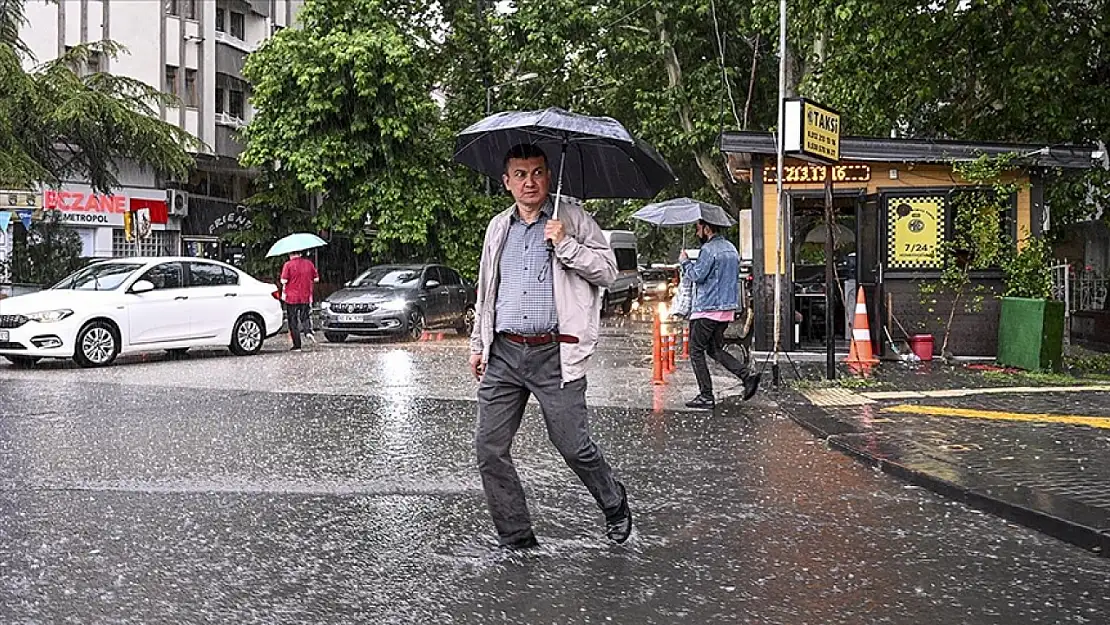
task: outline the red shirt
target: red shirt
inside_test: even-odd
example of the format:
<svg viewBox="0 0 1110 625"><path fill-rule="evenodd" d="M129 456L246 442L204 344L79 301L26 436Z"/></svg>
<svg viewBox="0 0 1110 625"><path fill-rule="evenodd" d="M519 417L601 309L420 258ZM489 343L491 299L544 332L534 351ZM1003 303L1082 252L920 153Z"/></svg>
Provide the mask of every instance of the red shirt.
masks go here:
<svg viewBox="0 0 1110 625"><path fill-rule="evenodd" d="M285 301L290 304L308 304L312 302L313 288L315 282L318 278L318 273L312 261L304 257L288 260L284 265L281 274L281 279L284 283L284 293Z"/></svg>

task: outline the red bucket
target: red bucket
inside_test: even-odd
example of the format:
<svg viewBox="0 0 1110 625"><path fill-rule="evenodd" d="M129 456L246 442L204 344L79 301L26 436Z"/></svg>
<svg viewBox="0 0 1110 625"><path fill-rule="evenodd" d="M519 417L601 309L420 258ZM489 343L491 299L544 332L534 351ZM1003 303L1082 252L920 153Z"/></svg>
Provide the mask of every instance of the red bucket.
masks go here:
<svg viewBox="0 0 1110 625"><path fill-rule="evenodd" d="M931 361L933 356L934 344L934 339L933 335L927 334L919 334L911 337L909 343L912 351L922 361Z"/></svg>

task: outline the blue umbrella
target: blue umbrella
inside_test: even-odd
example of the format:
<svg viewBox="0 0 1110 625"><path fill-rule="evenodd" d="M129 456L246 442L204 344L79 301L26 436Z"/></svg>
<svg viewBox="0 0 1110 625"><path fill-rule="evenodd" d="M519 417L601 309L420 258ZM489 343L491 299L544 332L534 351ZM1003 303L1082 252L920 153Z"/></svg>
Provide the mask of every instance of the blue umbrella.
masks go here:
<svg viewBox="0 0 1110 625"><path fill-rule="evenodd" d="M735 223L722 207L689 198L678 198L648 205L633 214L634 218L659 226L681 226L693 224L700 220L713 225L724 227L731 227Z"/></svg>
<svg viewBox="0 0 1110 625"><path fill-rule="evenodd" d="M296 233L287 236L279 240L273 244L267 254L267 257L279 256L325 246L327 245L326 241L315 235L310 233Z"/></svg>

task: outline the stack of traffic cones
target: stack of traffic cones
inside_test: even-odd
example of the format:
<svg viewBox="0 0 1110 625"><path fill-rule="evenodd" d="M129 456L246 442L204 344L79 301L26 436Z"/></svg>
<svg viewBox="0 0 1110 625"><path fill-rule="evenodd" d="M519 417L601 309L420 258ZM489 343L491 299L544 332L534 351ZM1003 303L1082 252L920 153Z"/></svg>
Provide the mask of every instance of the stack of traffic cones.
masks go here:
<svg viewBox="0 0 1110 625"><path fill-rule="evenodd" d="M665 384L663 365L663 351L662 324L660 316L656 315L653 324L653 349L652 353L653 371L653 385L661 385Z"/></svg>
<svg viewBox="0 0 1110 625"><path fill-rule="evenodd" d="M858 291L854 320L852 326L852 336L849 354L845 361L849 368L858 373L865 375L869 374L871 368L879 362L873 353L864 291L861 286Z"/></svg>

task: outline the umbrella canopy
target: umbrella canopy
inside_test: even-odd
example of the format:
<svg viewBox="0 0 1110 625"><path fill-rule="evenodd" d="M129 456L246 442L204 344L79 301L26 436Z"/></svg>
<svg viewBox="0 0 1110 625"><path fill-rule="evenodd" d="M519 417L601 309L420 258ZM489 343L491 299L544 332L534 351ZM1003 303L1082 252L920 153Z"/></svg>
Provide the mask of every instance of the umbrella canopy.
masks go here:
<svg viewBox="0 0 1110 625"><path fill-rule="evenodd" d="M561 174L555 181L561 192L582 199L605 198L651 198L676 179L670 167L660 155L646 143L634 137L616 120L606 117L592 117L571 113L559 108L549 108L544 110L523 112L510 111L494 114L470 126L457 136L454 160L499 181L504 171L504 156L515 146L525 144L535 145L544 151L551 166Z"/></svg>
<svg viewBox="0 0 1110 625"><path fill-rule="evenodd" d="M267 257L279 256L324 246L328 245L322 238L310 233L295 233L282 238L273 244L267 254Z"/></svg>
<svg viewBox="0 0 1110 625"><path fill-rule="evenodd" d="M646 205L635 213L633 217L658 226L682 226L695 223L699 220L721 227L731 227L735 223L722 207L689 198L677 198L663 202Z"/></svg>
<svg viewBox="0 0 1110 625"><path fill-rule="evenodd" d="M838 223L834 223L833 228L833 236L836 247L842 248L854 245L855 241L855 233L846 227ZM825 223L821 222L810 230L807 234L804 240L805 243L816 243L823 244L827 240L828 234L828 229Z"/></svg>

